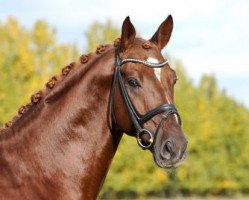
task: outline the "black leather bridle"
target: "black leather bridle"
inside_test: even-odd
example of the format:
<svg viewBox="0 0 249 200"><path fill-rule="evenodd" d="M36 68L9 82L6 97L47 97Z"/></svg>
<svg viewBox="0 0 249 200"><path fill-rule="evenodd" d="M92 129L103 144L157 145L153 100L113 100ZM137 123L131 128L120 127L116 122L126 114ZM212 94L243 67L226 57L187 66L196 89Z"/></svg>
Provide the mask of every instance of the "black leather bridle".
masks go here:
<svg viewBox="0 0 249 200"><path fill-rule="evenodd" d="M171 114L175 114L177 117L177 121L181 126L181 120L177 110L174 104L164 104L160 106L153 109L142 116L138 115L130 99L122 77L121 70L122 65L129 62L142 64L148 67L153 68L160 68L166 65L169 62L166 60L161 63L152 63L144 60L132 58L125 59L121 60L119 53L119 49L117 46L116 51L116 56L115 69L112 87L111 96L111 108L112 118L115 124L116 120L114 110L114 104L113 102L116 82L118 82L120 87L121 94L123 98L132 122L136 130L137 136L137 141L139 145L144 149L149 149L154 142L159 130L163 123ZM161 119L157 126L154 135L149 129L143 128L143 124L150 120L155 116L162 113ZM149 135L150 139L149 140L149 144L145 144L142 140L142 135L146 133Z"/></svg>

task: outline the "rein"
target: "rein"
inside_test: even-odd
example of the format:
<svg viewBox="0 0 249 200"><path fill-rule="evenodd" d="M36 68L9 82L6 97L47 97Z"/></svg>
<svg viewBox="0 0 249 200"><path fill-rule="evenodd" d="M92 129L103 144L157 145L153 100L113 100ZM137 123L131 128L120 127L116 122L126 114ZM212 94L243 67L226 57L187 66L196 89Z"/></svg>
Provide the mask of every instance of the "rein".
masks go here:
<svg viewBox="0 0 249 200"><path fill-rule="evenodd" d="M122 65L130 62L142 64L148 67L153 68L161 68L169 62L166 60L161 63L153 63L143 60L134 58L130 58L121 60L119 53L119 47L116 50L116 58L114 75L111 93L111 108L112 118L115 124L117 125L114 110L114 95L116 82L118 82L120 87L121 94L123 98L128 111L129 116L136 130L136 134L137 141L139 146L144 149L148 149L155 143L157 135L164 121L172 114L176 114L177 118L177 122L181 125L181 119L176 108L173 104L164 104L153 109L146 113L145 115L141 116L138 115L131 101L126 88L124 81L122 77L121 70ZM154 134L149 130L143 127L144 124L155 116L162 113L160 121L157 126ZM142 135L147 133L150 137L149 144L145 144L142 140Z"/></svg>

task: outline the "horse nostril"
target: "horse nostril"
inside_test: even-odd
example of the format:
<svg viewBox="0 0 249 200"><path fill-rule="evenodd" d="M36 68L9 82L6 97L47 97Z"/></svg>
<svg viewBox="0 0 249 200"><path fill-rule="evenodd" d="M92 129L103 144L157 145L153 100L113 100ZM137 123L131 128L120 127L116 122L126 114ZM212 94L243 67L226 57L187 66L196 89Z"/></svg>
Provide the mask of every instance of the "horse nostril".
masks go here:
<svg viewBox="0 0 249 200"><path fill-rule="evenodd" d="M170 141L166 141L165 148L165 150L169 153L171 153L173 148L173 146L171 142Z"/></svg>
<svg viewBox="0 0 249 200"><path fill-rule="evenodd" d="M181 152L180 159L182 159L183 155L186 153L188 141L186 141L183 148Z"/></svg>
<svg viewBox="0 0 249 200"><path fill-rule="evenodd" d="M167 140L163 143L161 151L161 156L165 159L169 160L170 159L173 152L173 143L169 140Z"/></svg>

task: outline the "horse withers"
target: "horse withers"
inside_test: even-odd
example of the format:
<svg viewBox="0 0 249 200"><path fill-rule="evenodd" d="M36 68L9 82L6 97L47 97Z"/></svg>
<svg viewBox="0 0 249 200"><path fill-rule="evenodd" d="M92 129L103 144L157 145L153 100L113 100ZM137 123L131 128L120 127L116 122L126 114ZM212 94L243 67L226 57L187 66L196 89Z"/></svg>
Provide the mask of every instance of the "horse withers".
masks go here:
<svg viewBox="0 0 249 200"><path fill-rule="evenodd" d="M136 138L139 146L152 152L155 162L159 167L168 168L176 167L185 158L187 143L181 128L181 120L177 110L173 103L173 88L177 78L175 72L163 57L161 51L169 41L173 27L172 17L168 16L149 41L136 37L135 29L128 17L124 20L120 40L115 40L114 45L100 45L95 52L81 56L78 62L74 62L63 68L61 75L55 76L51 78L44 89L32 95L30 103L20 108L14 120L7 123L0 134L0 199L96 199L111 162L124 132Z"/></svg>

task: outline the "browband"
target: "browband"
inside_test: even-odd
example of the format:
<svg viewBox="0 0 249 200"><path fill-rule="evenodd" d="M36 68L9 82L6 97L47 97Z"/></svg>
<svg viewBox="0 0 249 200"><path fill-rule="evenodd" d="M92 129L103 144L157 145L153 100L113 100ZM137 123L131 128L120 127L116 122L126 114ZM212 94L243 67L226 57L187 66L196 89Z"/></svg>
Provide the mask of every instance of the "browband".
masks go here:
<svg viewBox="0 0 249 200"><path fill-rule="evenodd" d="M128 62L139 63L147 66L153 68L160 68L164 66L164 65L168 63L168 60L165 60L161 63L154 63L143 60L138 59L134 58L127 58L129 59L125 59L121 61L120 65L122 65Z"/></svg>

